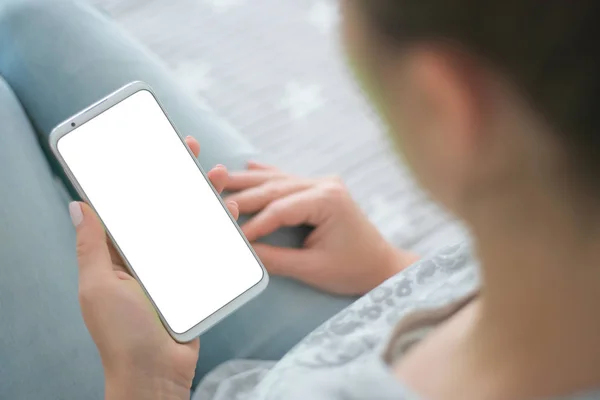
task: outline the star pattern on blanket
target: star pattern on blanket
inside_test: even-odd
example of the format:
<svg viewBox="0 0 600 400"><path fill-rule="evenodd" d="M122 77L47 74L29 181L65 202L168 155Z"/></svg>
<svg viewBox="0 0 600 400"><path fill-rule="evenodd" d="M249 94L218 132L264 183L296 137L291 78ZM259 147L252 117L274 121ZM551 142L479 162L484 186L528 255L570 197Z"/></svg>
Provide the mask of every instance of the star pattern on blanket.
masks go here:
<svg viewBox="0 0 600 400"><path fill-rule="evenodd" d="M291 119L298 120L304 118L319 109L324 105L325 101L322 94L322 88L316 84L301 84L295 81L287 84L285 88L285 93L280 103L281 108L289 112Z"/></svg>

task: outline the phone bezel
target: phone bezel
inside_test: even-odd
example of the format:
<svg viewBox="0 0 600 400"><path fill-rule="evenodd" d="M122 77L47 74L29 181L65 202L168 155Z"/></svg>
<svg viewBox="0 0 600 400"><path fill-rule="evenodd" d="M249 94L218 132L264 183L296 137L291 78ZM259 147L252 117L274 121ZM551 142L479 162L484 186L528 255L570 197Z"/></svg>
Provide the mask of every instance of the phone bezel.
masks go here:
<svg viewBox="0 0 600 400"><path fill-rule="evenodd" d="M143 82L137 81L128 84L119 89L63 122L53 129L49 137L50 148L65 172L69 180L83 200L87 203L97 212L93 205L89 200L58 150L58 143L61 138L127 98L140 91L148 91L154 98L160 107L198 167L204 178L208 183L242 238L251 251L258 265L262 270L262 277L259 282L184 333L178 333L172 330L141 281L107 228L102 221L108 236L123 259L129 272L139 283L158 314L163 325L168 332L177 342L184 343L191 341L257 296L267 287L269 280L267 271L235 220L228 210L224 201L214 188L200 164L187 145L158 98L150 86ZM99 216L101 222L103 217Z"/></svg>

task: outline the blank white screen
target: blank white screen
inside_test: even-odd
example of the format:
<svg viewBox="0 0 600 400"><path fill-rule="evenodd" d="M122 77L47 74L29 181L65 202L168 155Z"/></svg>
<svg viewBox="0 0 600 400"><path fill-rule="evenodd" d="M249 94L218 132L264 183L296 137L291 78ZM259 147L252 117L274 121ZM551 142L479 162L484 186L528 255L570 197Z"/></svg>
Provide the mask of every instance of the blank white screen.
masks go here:
<svg viewBox="0 0 600 400"><path fill-rule="evenodd" d="M136 93L61 138L57 145L59 152L166 321L175 333L183 334L258 283L263 277L262 269L151 93L144 90Z"/></svg>

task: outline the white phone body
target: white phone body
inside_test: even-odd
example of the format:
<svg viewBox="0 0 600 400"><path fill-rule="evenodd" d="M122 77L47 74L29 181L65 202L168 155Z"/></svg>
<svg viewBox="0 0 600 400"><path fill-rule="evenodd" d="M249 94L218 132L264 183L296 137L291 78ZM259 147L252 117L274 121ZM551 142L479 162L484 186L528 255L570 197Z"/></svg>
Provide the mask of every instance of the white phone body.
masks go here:
<svg viewBox="0 0 600 400"><path fill-rule="evenodd" d="M269 282L268 274L222 200L209 182L198 161L183 141L148 85L141 82L132 82L57 126L50 135L50 147L81 197L96 211L116 249L122 257L129 271L138 281L157 311L166 330L178 342L190 341L261 293Z"/></svg>

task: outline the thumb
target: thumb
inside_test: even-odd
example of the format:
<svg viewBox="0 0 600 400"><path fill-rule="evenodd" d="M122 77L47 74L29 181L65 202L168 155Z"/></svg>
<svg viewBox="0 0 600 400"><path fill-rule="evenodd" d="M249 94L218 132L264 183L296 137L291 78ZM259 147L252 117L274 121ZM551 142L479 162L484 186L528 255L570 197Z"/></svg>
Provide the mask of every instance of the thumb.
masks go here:
<svg viewBox="0 0 600 400"><path fill-rule="evenodd" d="M76 228L77 242L77 253L78 263L81 275L87 274L93 271L110 270L112 264L109 251L106 240L106 234L103 226L93 210L87 204L80 202L72 202L69 206L69 211L73 224Z"/></svg>

